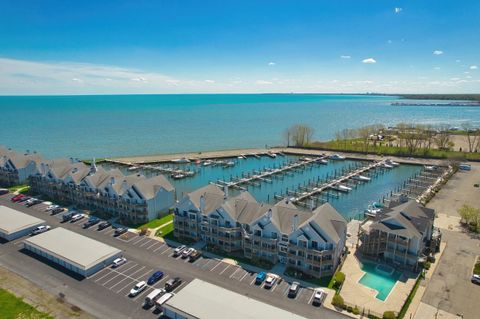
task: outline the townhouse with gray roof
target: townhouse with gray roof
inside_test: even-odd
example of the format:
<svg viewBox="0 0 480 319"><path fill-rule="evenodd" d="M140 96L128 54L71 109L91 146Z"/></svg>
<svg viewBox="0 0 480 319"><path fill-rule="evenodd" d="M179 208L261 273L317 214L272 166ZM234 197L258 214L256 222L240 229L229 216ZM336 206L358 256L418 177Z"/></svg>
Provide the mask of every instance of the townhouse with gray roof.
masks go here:
<svg viewBox="0 0 480 319"><path fill-rule="evenodd" d="M106 170L101 167L97 167L94 160L90 166L71 159L61 159L41 162L38 173L30 177L30 184L33 191L45 195L50 198L64 202L72 203L81 207L95 211L103 212L127 222L134 223L142 223L156 218L168 212L175 202L175 190L173 185L162 175L148 178L140 174L124 175L119 169Z"/></svg>
<svg viewBox="0 0 480 319"><path fill-rule="evenodd" d="M425 261L429 254L435 251L440 241L439 233L434 230L434 225L435 211L425 207L413 199L407 202L398 204L397 206L386 208L373 219L368 219L360 226L358 250L363 256L370 258L400 267L415 270L420 262Z"/></svg>
<svg viewBox="0 0 480 319"><path fill-rule="evenodd" d="M263 259L275 264L282 263L314 277L321 277L333 274L338 266L344 249L346 238L346 220L329 204L324 204L312 212L300 210L291 203L285 200L273 205L257 202L251 194L245 191L235 196L229 196L228 189L222 190L214 185L208 185L184 196L175 206L174 227L174 234L178 237L185 237L198 241L202 241L226 252L234 252L250 259Z"/></svg>
<svg viewBox="0 0 480 319"><path fill-rule="evenodd" d="M19 152L0 146L0 186L4 187L8 187L21 184L25 184L30 176L38 172L38 164L42 159L40 155L34 152L32 153L28 151L24 153Z"/></svg>

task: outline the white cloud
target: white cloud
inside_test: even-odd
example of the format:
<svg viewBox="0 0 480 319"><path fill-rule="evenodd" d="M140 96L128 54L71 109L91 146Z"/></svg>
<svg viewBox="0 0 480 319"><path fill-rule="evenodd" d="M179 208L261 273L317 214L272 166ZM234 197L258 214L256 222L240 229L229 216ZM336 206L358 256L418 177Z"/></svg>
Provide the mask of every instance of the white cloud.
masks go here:
<svg viewBox="0 0 480 319"><path fill-rule="evenodd" d="M393 42L393 41L389 39L390 40L387 40L388 45L389 44L392 44Z"/></svg>
<svg viewBox="0 0 480 319"><path fill-rule="evenodd" d="M399 7L395 7L394 10L395 13L398 14L402 11L403 11L403 9Z"/></svg>
<svg viewBox="0 0 480 319"><path fill-rule="evenodd" d="M432 68L435 70L440 70L440 67L437 66L437 67Z"/></svg>
<svg viewBox="0 0 480 319"><path fill-rule="evenodd" d="M449 79L452 81L458 81L461 79L457 77L454 77Z"/></svg>
<svg viewBox="0 0 480 319"><path fill-rule="evenodd" d="M216 82L217 81L206 79L208 80L203 81L206 83L212 84Z"/></svg>
<svg viewBox="0 0 480 319"><path fill-rule="evenodd" d="M144 83L148 82L146 78L141 76L140 77L136 77L131 79L132 81L137 82L144 82Z"/></svg>
<svg viewBox="0 0 480 319"><path fill-rule="evenodd" d="M269 61L268 66L274 66L277 64L274 62L270 62Z"/></svg>
<svg viewBox="0 0 480 319"><path fill-rule="evenodd" d="M478 69L477 65L473 65L469 67L471 68L469 69L473 70L477 70Z"/></svg>
<svg viewBox="0 0 480 319"><path fill-rule="evenodd" d="M367 58L367 59L362 60L362 63L367 64L375 64L377 61L375 59L371 58Z"/></svg>
<svg viewBox="0 0 480 319"><path fill-rule="evenodd" d="M349 55L341 55L340 58L343 59L351 59L351 56Z"/></svg>
<svg viewBox="0 0 480 319"><path fill-rule="evenodd" d="M80 83L83 83L84 81L82 79L76 78L72 78L72 81Z"/></svg>
<svg viewBox="0 0 480 319"><path fill-rule="evenodd" d="M441 50L434 50L433 53L435 55L442 55L444 52Z"/></svg>
<svg viewBox="0 0 480 319"><path fill-rule="evenodd" d="M458 63L461 62L461 61L462 60L458 59L454 62Z"/></svg>
<svg viewBox="0 0 480 319"><path fill-rule="evenodd" d="M257 80L255 83L259 85L272 85L273 83L274 82L263 80Z"/></svg>

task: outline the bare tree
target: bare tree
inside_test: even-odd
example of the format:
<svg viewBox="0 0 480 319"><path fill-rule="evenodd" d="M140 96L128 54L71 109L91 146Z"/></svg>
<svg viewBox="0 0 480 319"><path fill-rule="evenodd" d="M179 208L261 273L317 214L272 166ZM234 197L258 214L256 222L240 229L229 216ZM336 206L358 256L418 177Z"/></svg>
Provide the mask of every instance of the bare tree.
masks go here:
<svg viewBox="0 0 480 319"><path fill-rule="evenodd" d="M448 125L440 125L439 127L439 131L436 135L435 138L435 142L439 150L447 150L451 147L452 147L453 142L451 142L450 137L450 133L448 129Z"/></svg>
<svg viewBox="0 0 480 319"><path fill-rule="evenodd" d="M295 146L304 146L308 145L311 141L312 137L313 137L314 129L307 125L303 124L298 124L293 126L289 129L290 131L292 142L293 142Z"/></svg>
<svg viewBox="0 0 480 319"><path fill-rule="evenodd" d="M467 122L462 124L462 128L465 132L468 145L469 149L469 152L473 152L475 151L480 138L479 136L480 132L479 130L474 128L472 124L469 122Z"/></svg>
<svg viewBox="0 0 480 319"><path fill-rule="evenodd" d="M283 134L282 134L288 148L290 145L290 143L292 139L292 128L288 128L283 131Z"/></svg>

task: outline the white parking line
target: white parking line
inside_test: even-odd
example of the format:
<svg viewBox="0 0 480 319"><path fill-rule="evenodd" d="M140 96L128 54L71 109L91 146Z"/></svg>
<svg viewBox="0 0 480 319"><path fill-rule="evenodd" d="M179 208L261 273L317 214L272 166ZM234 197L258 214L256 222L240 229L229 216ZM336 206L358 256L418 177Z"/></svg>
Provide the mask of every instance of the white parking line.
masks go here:
<svg viewBox="0 0 480 319"><path fill-rule="evenodd" d="M169 246L166 250L161 253L161 255L165 254L167 252L171 251Z"/></svg>
<svg viewBox="0 0 480 319"><path fill-rule="evenodd" d="M256 280L255 276L250 284L251 286Z"/></svg>
<svg viewBox="0 0 480 319"><path fill-rule="evenodd" d="M245 273L239 281L242 281L248 274L248 272L245 272Z"/></svg>
<svg viewBox="0 0 480 319"><path fill-rule="evenodd" d="M120 276L124 276L123 277L125 276L122 274L117 274L117 275L111 278L102 284L102 286L106 287L105 286L105 285L114 279Z"/></svg>
<svg viewBox="0 0 480 319"><path fill-rule="evenodd" d="M309 300L308 304L311 304L314 296L315 295L315 291L314 291L311 296Z"/></svg>
<svg viewBox="0 0 480 319"><path fill-rule="evenodd" d="M143 244L138 247L142 247L146 245L147 244L151 243L151 242L154 240L150 239L144 243L141 243Z"/></svg>
<svg viewBox="0 0 480 319"><path fill-rule="evenodd" d="M206 266L214 259L208 259L206 263L202 266L201 267L202 269L206 269Z"/></svg>
<svg viewBox="0 0 480 319"><path fill-rule="evenodd" d="M133 273L129 275L128 276L133 279L135 279L133 276L134 274L140 272L138 271L142 271L145 267L146 266L141 266L143 267L137 270Z"/></svg>
<svg viewBox="0 0 480 319"><path fill-rule="evenodd" d="M87 277L87 279L91 279L102 273L106 271L108 272L111 269L108 267L106 267L96 273L89 277Z"/></svg>
<svg viewBox="0 0 480 319"><path fill-rule="evenodd" d="M123 276L125 277L114 285L107 289L114 290L112 289L121 283L125 280L131 280L131 279L125 276Z"/></svg>
<svg viewBox="0 0 480 319"><path fill-rule="evenodd" d="M101 277L95 280L94 282L97 282L105 277L113 272L114 271L109 271L108 273Z"/></svg>
<svg viewBox="0 0 480 319"><path fill-rule="evenodd" d="M145 278L145 276L153 271L153 268L151 269L139 276L137 278L138 281L142 281L143 279L141 278Z"/></svg>
<svg viewBox="0 0 480 319"><path fill-rule="evenodd" d="M289 287L288 284L284 292L283 293L284 297L285 296L287 295L289 290ZM299 291L298 291L296 296L294 297L296 298L300 292L301 287L300 289L299 287Z"/></svg>
<svg viewBox="0 0 480 319"><path fill-rule="evenodd" d="M220 276L221 275L232 265L228 264L227 263L227 267L220 272Z"/></svg>
<svg viewBox="0 0 480 319"><path fill-rule="evenodd" d="M121 288L120 290L116 291L117 294L121 292L123 290L129 286L133 286L132 287L138 283L136 281L132 282L134 283L130 282ZM129 294L126 295L129 296Z"/></svg>
<svg viewBox="0 0 480 319"><path fill-rule="evenodd" d="M164 244L162 244L154 250L153 251L154 253L159 250L166 245Z"/></svg>
<svg viewBox="0 0 480 319"><path fill-rule="evenodd" d="M271 287L270 291L273 292L279 284L278 283L276 284L272 287Z"/></svg>
<svg viewBox="0 0 480 319"><path fill-rule="evenodd" d="M212 271L221 264L223 263L221 261L219 262L211 269L210 268L210 273Z"/></svg>
<svg viewBox="0 0 480 319"><path fill-rule="evenodd" d="M159 242L155 240L154 241L156 242L151 245L145 248L148 250L150 250L150 248L151 248L158 244Z"/></svg>
<svg viewBox="0 0 480 319"><path fill-rule="evenodd" d="M237 267L237 269L228 277L231 278L232 278L240 268L241 267Z"/></svg>
<svg viewBox="0 0 480 319"><path fill-rule="evenodd" d="M139 236L137 239L132 239L131 242L132 245L136 245L136 244L146 238L144 237Z"/></svg>

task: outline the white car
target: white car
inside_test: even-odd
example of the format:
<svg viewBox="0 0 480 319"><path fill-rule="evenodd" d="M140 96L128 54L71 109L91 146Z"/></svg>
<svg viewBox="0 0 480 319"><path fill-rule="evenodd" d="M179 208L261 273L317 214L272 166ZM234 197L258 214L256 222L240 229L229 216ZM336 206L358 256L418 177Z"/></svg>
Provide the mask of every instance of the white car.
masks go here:
<svg viewBox="0 0 480 319"><path fill-rule="evenodd" d="M272 288L275 283L277 282L278 278L278 276L274 274L267 274L267 276L265 280L264 288L268 289Z"/></svg>
<svg viewBox="0 0 480 319"><path fill-rule="evenodd" d="M174 249L174 253L173 256L175 257L180 255L183 251L184 250L188 248L184 245L182 245Z"/></svg>
<svg viewBox="0 0 480 319"><path fill-rule="evenodd" d="M195 250L194 248L190 248L183 250L181 256L182 259L185 259L189 257Z"/></svg>
<svg viewBox="0 0 480 319"><path fill-rule="evenodd" d="M75 222L84 218L86 216L83 214L77 214L73 215L70 221L71 223Z"/></svg>
<svg viewBox="0 0 480 319"><path fill-rule="evenodd" d="M480 275L474 274L473 276L472 274L471 281L471 282L476 284L480 284Z"/></svg>
<svg viewBox="0 0 480 319"><path fill-rule="evenodd" d="M326 292L322 289L316 289L314 295L312 302L313 305L321 305L326 296Z"/></svg>
<svg viewBox="0 0 480 319"><path fill-rule="evenodd" d="M45 232L51 229L51 227L47 225L41 225L43 226L39 226L32 231L32 235L37 235Z"/></svg>
<svg viewBox="0 0 480 319"><path fill-rule="evenodd" d="M60 207L59 205L50 205L45 208L45 212L48 212Z"/></svg>
<svg viewBox="0 0 480 319"><path fill-rule="evenodd" d="M116 268L126 263L127 259L125 257L121 257L116 259L112 262L112 268Z"/></svg>
<svg viewBox="0 0 480 319"><path fill-rule="evenodd" d="M140 281L142 282L137 283L130 291L129 295L133 297L136 296L144 290L146 289L147 285L145 281Z"/></svg>

